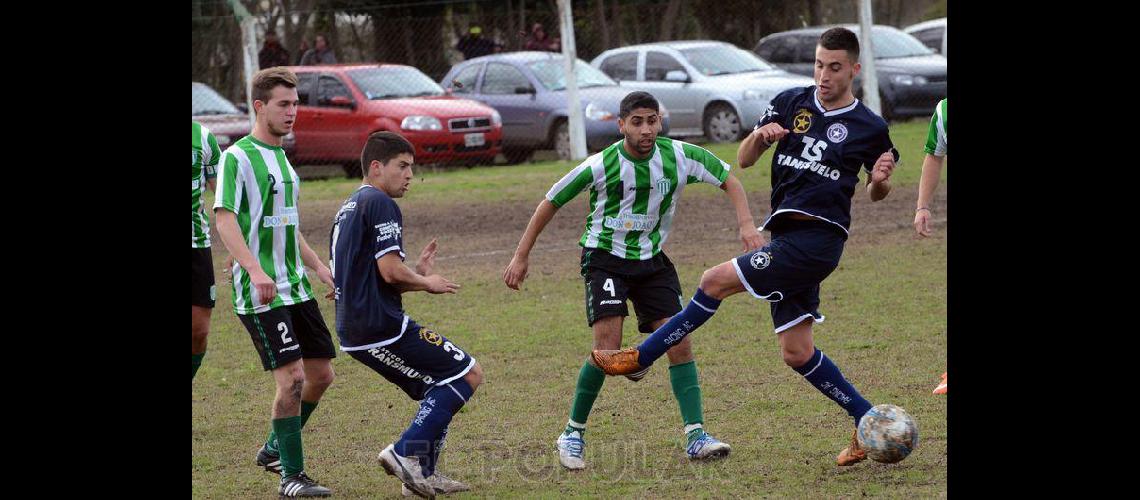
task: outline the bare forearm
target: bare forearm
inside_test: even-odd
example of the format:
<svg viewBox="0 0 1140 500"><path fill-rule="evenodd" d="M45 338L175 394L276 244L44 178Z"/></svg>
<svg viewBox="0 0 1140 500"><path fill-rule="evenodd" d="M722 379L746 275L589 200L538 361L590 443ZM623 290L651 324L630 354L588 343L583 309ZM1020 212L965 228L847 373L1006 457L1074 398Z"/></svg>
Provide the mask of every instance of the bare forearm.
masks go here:
<svg viewBox="0 0 1140 500"><path fill-rule="evenodd" d="M750 133L741 143L738 149L737 160L737 164L742 168L748 168L754 164L759 158L770 146L763 146L763 140L757 133Z"/></svg>
<svg viewBox="0 0 1140 500"><path fill-rule="evenodd" d="M263 271L259 263L247 246L242 236L234 214L224 209L215 210L215 221L219 234L226 249L242 268L249 272L256 270Z"/></svg>
<svg viewBox="0 0 1140 500"><path fill-rule="evenodd" d="M527 258L536 241L538 236L552 219L558 208L553 205L549 200L544 199L538 206L531 218L514 254L517 257Z"/></svg>
<svg viewBox="0 0 1140 500"><path fill-rule="evenodd" d="M928 154L924 158L920 180L918 199L916 208L929 208L930 204L933 200L935 190L938 184L943 163L943 158Z"/></svg>
<svg viewBox="0 0 1140 500"><path fill-rule="evenodd" d="M867 191L871 201L875 202L880 201L886 198L891 190L891 186L888 179L880 182L870 182L867 187Z"/></svg>
<svg viewBox="0 0 1140 500"><path fill-rule="evenodd" d="M424 276L417 273L413 270L397 260L396 262L388 264L379 263L381 275L385 282L396 288L402 292L420 291L428 289L428 284Z"/></svg>
<svg viewBox="0 0 1140 500"><path fill-rule="evenodd" d="M746 193L741 182L734 176L730 174L728 178L722 187L729 198L736 214L738 227L754 227L755 223L749 208Z"/></svg>
<svg viewBox="0 0 1140 500"><path fill-rule="evenodd" d="M298 230L298 237L300 242L301 256L303 261L306 266L315 271L316 271L326 266L313 249L309 245L302 234Z"/></svg>

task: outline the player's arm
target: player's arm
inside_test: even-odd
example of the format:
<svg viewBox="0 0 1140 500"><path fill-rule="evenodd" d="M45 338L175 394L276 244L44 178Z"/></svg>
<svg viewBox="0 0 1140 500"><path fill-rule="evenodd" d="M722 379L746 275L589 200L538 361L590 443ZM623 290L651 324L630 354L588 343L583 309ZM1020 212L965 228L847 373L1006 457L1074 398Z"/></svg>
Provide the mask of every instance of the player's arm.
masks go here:
<svg viewBox="0 0 1140 500"><path fill-rule="evenodd" d="M228 252L250 276L251 281L257 292L262 304L268 304L276 295L277 291L275 282L262 270L259 262L248 248L241 234L240 228L237 222L235 213L223 208L215 208L215 222L219 234Z"/></svg>
<svg viewBox="0 0 1140 500"><path fill-rule="evenodd" d="M877 146L879 151L883 151L874 162L867 177L867 192L872 202L876 202L886 198L892 188L889 179L892 174L898 159L898 153L893 144L885 127L878 137Z"/></svg>
<svg viewBox="0 0 1140 500"><path fill-rule="evenodd" d="M330 287L330 295L332 290L336 290L331 270L325 264L307 242L302 233L297 231L300 247L302 260L306 266L316 272L318 277L321 282Z"/></svg>
<svg viewBox="0 0 1140 500"><path fill-rule="evenodd" d="M741 143L738 148L737 157L737 163L742 168L747 168L753 165L767 149L773 145L790 132L777 122L771 122L753 130Z"/></svg>
<svg viewBox="0 0 1140 500"><path fill-rule="evenodd" d="M205 157L203 160L203 167L205 171L206 182L208 189L216 194L217 181L216 181L217 169L221 154L217 141L212 132L208 132L206 138L206 144L203 152Z"/></svg>
<svg viewBox="0 0 1140 500"><path fill-rule="evenodd" d="M426 291L433 294L454 293L459 289L459 285L439 275L435 274L424 276L417 273L405 265L397 252L387 252L377 259L377 265L382 278L387 283L397 288L402 292L417 291Z"/></svg>
<svg viewBox="0 0 1140 500"><path fill-rule="evenodd" d="M511 289L518 290L520 285L527 277L529 255L539 235L554 216L559 208L548 199L542 199L529 221L511 260L503 275L504 283Z"/></svg>
<svg viewBox="0 0 1140 500"><path fill-rule="evenodd" d="M943 163L944 157L926 154L923 162L917 203L914 224L917 233L922 236L930 236L929 220L931 213L929 208L934 196L935 189L938 184Z"/></svg>
<svg viewBox="0 0 1140 500"><path fill-rule="evenodd" d="M741 182L733 175L729 173L726 181L722 183L720 187L728 196L735 211L739 230L739 235L746 251L756 250L764 245L764 239L756 227L755 222L750 212L746 194Z"/></svg>

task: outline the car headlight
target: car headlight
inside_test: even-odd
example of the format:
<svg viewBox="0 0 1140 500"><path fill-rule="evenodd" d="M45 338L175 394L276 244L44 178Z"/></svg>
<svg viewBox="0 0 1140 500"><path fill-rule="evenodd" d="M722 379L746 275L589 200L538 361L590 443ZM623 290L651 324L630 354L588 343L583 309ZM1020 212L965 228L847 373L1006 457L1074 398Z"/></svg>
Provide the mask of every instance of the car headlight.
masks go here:
<svg viewBox="0 0 1140 500"><path fill-rule="evenodd" d="M614 119L614 115L593 102L589 102L585 108L585 116L589 119L597 121L606 121Z"/></svg>
<svg viewBox="0 0 1140 500"><path fill-rule="evenodd" d="M419 115L412 115L403 119L401 123L401 128L407 130L415 130L419 131L426 130L442 130L441 122L435 117Z"/></svg>
<svg viewBox="0 0 1140 500"><path fill-rule="evenodd" d="M903 75L892 75L891 80L894 84L910 86L911 85L922 85L927 83L927 79L922 76L901 74Z"/></svg>
<svg viewBox="0 0 1140 500"><path fill-rule="evenodd" d="M763 94L759 91L755 90L745 90L743 96L743 100L760 100L764 98Z"/></svg>
<svg viewBox="0 0 1140 500"><path fill-rule="evenodd" d="M502 121L500 113L496 110L492 109L491 113L492 121L493 126L502 126Z"/></svg>

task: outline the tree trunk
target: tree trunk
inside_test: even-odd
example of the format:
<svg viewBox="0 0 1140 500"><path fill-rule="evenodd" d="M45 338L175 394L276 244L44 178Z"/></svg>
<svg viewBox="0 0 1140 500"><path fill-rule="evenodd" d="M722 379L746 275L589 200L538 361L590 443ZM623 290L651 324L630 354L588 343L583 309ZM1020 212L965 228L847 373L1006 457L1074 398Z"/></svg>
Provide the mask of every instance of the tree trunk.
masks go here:
<svg viewBox="0 0 1140 500"><path fill-rule="evenodd" d="M808 0L809 20L809 24L812 26L817 26L823 24L822 0Z"/></svg>
<svg viewBox="0 0 1140 500"><path fill-rule="evenodd" d="M626 46L625 32L621 19L620 1L615 0L611 5L612 16L617 35L617 47Z"/></svg>
<svg viewBox="0 0 1140 500"><path fill-rule="evenodd" d="M667 41L672 40L676 20L680 5L680 0L670 0L663 15L658 36L658 41Z"/></svg>
<svg viewBox="0 0 1140 500"><path fill-rule="evenodd" d="M605 13L605 0L596 0L595 3L597 20L599 21L602 45L600 52L611 48L611 44L609 28Z"/></svg>

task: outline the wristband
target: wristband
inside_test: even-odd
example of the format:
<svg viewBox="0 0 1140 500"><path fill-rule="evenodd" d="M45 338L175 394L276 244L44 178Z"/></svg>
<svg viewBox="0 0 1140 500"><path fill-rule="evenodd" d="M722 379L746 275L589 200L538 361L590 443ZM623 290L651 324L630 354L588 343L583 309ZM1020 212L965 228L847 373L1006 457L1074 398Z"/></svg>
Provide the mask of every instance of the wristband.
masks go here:
<svg viewBox="0 0 1140 500"><path fill-rule="evenodd" d="M918 211L925 210L929 212L930 212L930 209L927 207L920 207L915 210L916 214Z"/></svg>

